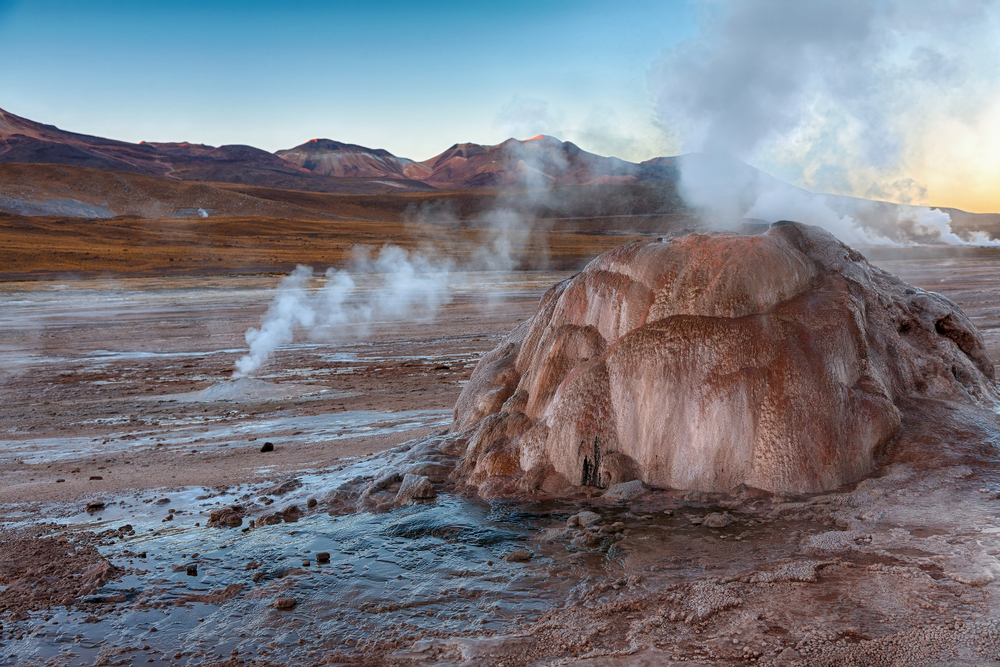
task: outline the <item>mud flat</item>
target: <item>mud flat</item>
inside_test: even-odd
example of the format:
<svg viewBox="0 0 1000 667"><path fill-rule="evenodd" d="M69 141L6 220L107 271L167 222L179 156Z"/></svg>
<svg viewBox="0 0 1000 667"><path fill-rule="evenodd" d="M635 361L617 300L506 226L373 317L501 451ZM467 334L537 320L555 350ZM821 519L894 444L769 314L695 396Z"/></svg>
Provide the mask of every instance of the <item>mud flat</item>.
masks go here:
<svg viewBox="0 0 1000 667"><path fill-rule="evenodd" d="M903 462L838 492L798 497L656 492L616 501L606 498L488 502L443 489L436 497L386 512L340 513L325 493L345 481L377 477L386 460L448 428L456 399L479 357L533 311L543 290L566 274L526 275L511 283L470 285L435 323L379 327L369 342L335 345L305 341L282 349L255 384L227 382L247 327L258 324L276 277L7 283L0 294L0 342L4 359L0 409L0 493L3 539L0 556L0 664L364 664L379 665L944 664L983 665L1000 663L997 585L1000 544L997 414L981 410L958 420L929 410L924 424L899 436L981 443L982 460L936 466L924 461ZM878 263L913 284L945 294L959 305L980 329L993 360L1000 358L1000 274L995 258L903 258ZM486 293L506 292L501 306L484 307Z"/></svg>

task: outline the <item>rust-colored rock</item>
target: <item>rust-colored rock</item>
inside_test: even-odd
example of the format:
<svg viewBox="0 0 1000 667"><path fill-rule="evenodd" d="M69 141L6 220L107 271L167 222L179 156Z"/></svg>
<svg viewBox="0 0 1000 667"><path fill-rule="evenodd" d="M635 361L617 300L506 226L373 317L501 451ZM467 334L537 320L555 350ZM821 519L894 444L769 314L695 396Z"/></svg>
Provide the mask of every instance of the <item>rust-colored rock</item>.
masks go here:
<svg viewBox="0 0 1000 667"><path fill-rule="evenodd" d="M783 221L757 237L720 233L629 244L600 255L580 273L546 292L533 318L514 329L499 346L483 358L455 406L455 426L468 437L468 447L455 475L488 495L567 486L605 487L637 479L651 486L726 493L741 485L772 492L803 493L832 489L871 473L900 430L906 399L925 398L969 404L997 400L992 364L978 331L956 305L944 297L911 286L876 267L822 229Z"/></svg>
<svg viewBox="0 0 1000 667"><path fill-rule="evenodd" d="M241 506L236 505L229 507L210 511L209 521L205 524L209 527L238 527L242 525L245 509Z"/></svg>

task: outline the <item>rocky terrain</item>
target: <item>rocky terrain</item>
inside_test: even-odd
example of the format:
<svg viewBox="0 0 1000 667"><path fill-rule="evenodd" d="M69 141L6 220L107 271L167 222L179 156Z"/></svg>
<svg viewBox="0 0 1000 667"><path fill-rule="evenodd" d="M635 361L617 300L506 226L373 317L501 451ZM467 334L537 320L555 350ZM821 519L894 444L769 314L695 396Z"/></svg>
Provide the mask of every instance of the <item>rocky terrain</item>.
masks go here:
<svg viewBox="0 0 1000 667"><path fill-rule="evenodd" d="M536 493L486 504L449 477L464 449L461 432L446 433L457 400L478 362L520 322L532 317L546 288L570 275L541 275L521 284L467 286L436 322L376 328L369 341L336 346L306 342L283 349L256 385L228 381L233 362L244 350L242 332L258 323L276 277L105 279L3 284L3 436L0 660L7 664L157 664L556 665L762 664L766 665L995 664L1000 658L995 591L1000 541L997 523L996 412L967 403L915 397L898 402L904 416L889 461L857 483L820 494L652 490L631 481L608 489L583 487L561 499ZM913 286L943 293L970 319L991 359L1000 358L1000 312L989 296L999 288L991 256L922 257L880 261ZM502 307L483 310L483 295L491 290L506 294ZM361 493L370 511L355 512Z"/></svg>

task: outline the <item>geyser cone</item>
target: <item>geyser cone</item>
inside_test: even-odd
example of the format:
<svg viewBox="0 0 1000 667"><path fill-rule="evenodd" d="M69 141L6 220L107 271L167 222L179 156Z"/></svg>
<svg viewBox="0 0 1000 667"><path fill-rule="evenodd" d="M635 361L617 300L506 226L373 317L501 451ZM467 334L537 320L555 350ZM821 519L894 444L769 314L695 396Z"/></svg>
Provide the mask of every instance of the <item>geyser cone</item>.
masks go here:
<svg viewBox="0 0 1000 667"><path fill-rule="evenodd" d="M978 331L956 305L943 296L916 288L877 268L820 228L782 221L760 235L694 234L666 241L633 243L600 255L580 273L548 290L535 314L482 359L455 407L456 429L466 431L470 444L457 474L488 496L538 489L555 492L579 485L602 486L637 479L655 487L727 492L742 485L774 492L803 493L834 489L872 471L908 417L900 405L911 397L968 403L996 401L992 364Z"/></svg>

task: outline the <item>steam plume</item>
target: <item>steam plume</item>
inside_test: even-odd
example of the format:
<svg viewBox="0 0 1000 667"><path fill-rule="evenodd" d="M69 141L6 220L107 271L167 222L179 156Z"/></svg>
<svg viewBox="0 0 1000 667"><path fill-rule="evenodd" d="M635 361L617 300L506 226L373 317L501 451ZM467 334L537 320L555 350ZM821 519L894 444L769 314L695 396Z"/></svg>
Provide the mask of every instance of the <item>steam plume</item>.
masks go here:
<svg viewBox="0 0 1000 667"><path fill-rule="evenodd" d="M927 142L942 119L973 124L986 112L997 81L995 32L998 16L996 4L971 0L936 2L914 0L873 3L862 0L821 0L793 3L782 0L730 0L704 12L701 36L664 53L650 71L649 82L663 126L681 135L685 151L707 153L707 159L681 162L681 191L691 205L705 209L716 220L744 216L794 218L824 226L847 242L900 243L907 229L925 230L925 238L941 243L965 244L977 240L954 235L945 213L920 207L906 210L906 220L894 215L873 217L871 209L833 198L808 197L804 190L758 182L732 184L724 156L734 156L811 190L914 203L924 201L927 189L907 175L922 165Z"/></svg>
<svg viewBox="0 0 1000 667"><path fill-rule="evenodd" d="M411 254L396 246L384 246L373 259L363 247L358 249L348 270L327 270L323 287L313 292L307 287L314 274L310 267L299 266L279 284L276 295L259 329L250 328L245 335L250 351L237 361L234 377L241 377L251 374L261 367L279 346L292 342L297 329L305 329L313 340L338 340L364 337L373 322L431 319L438 309L452 300L449 284L450 261L436 261L421 254ZM360 274L377 274L378 284L367 290L358 290L355 277Z"/></svg>
<svg viewBox="0 0 1000 667"><path fill-rule="evenodd" d="M468 271L511 271L521 266L532 233L538 230L537 218L503 204L507 200L502 197L499 205L483 215L477 223L481 226L479 244L461 265L442 257L430 246L419 252L410 252L395 246L385 245L374 258L366 247L356 247L350 264L342 270L327 269L322 287L310 290L313 273L311 267L299 266L281 282L259 329L251 328L245 334L250 351L237 361L234 377L251 375L267 362L278 347L293 342L297 332L302 331L312 340L339 341L365 338L372 323L433 319L440 308L453 300L451 280ZM408 222L440 230L433 242L438 247L455 250L454 239L448 238L459 225L455 212L446 204L437 204L412 211ZM375 276L375 284L363 287L358 284L362 276ZM528 196L531 202L543 194ZM496 305L490 298L484 305Z"/></svg>

